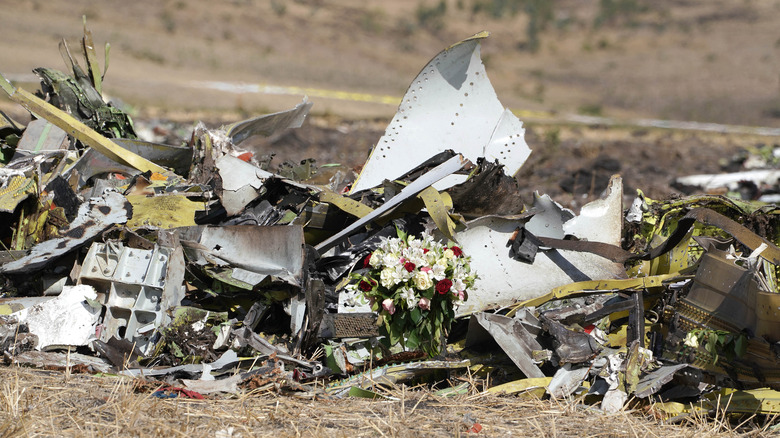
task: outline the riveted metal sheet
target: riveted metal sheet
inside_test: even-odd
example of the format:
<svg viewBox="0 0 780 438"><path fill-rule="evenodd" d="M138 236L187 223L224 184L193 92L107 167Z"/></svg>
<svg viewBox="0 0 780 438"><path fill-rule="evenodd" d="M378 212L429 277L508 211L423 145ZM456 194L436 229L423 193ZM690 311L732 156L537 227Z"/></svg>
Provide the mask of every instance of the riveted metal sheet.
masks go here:
<svg viewBox="0 0 780 438"><path fill-rule="evenodd" d="M396 179L438 153L451 148L475 163L478 157L486 157L491 160L498 159L508 175L514 175L530 154L530 150L525 142L523 123L501 105L488 78L480 56L480 40L488 36L486 31L452 46L440 53L427 64L410 85L396 114L375 147L353 187L352 192L377 186L385 179ZM466 177L454 174L433 186L440 190L464 181Z"/></svg>

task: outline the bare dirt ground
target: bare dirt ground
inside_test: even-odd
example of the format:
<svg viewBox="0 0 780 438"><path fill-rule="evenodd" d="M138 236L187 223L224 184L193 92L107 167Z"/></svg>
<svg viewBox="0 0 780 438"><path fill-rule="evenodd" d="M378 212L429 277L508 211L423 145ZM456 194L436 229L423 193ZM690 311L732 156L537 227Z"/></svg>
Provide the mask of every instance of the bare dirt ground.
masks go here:
<svg viewBox="0 0 780 438"><path fill-rule="evenodd" d="M27 89L36 89L32 67L64 68L56 44L64 37L76 48L84 14L98 44L108 40L112 46L105 93L129 105L137 121L174 120L188 127L197 119L214 126L259 114L286 109L300 101L303 93L279 94L236 93L199 88L201 80L290 86L400 97L421 67L443 48L482 29L493 32L483 45L483 59L500 100L512 109L626 118L646 117L759 126L780 127L780 0L708 1L611 2L625 7L608 14L597 2L555 1L551 17L537 34L539 50L530 51L532 15L525 8L498 18L476 7L501 2L448 0L444 12L438 12L439 1L272 0L99 2L94 0L0 1L0 71ZM693 418L676 425L664 424L645 411L622 412L613 416L593 413L580 405L475 394L454 399L438 399L428 390L395 390L401 401L305 400L275 393L241 394L229 400L161 400L133 391L131 382L110 377L94 377L6 367L0 368L0 436L145 436L156 435L213 436L455 436L466 432L460 421L467 413L479 421L486 436L669 436L764 435L762 418L736 432L723 417ZM638 188L654 199L679 194L669 183L676 176L720 171L723 162L743 148L780 142L773 137L562 123L553 120L527 122L526 140L534 152L517 177L529 199L535 189L575 209L604 190L603 177L620 172L629 198ZM394 113L395 105L315 97L313 114L301 129L267 143L276 160L314 158L320 163L336 162L358 168ZM23 122L28 116L19 107L0 96L0 108ZM592 184L561 185L582 169L590 172Z"/></svg>
<svg viewBox="0 0 780 438"><path fill-rule="evenodd" d="M780 127L780 0L711 1L705 2L666 0L651 2L616 0L605 2L558 1L532 8L529 0L403 0L392 2L344 0L274 0L98 2L93 0L20 2L2 1L0 59L3 74L19 77L40 66L62 68L57 43L64 37L74 48L81 35L81 16L86 16L99 47L106 41L112 44L110 69L106 81L107 92L147 112L153 107L163 111L259 112L283 109L300 100L300 96L239 94L192 87L193 81L235 81L400 96L421 67L442 48L484 29L493 34L483 45L483 59L499 97L509 108L700 121ZM393 115L394 105L351 103L329 99L317 99L314 111L358 118ZM533 34L539 49L531 51ZM534 22L540 30L528 32Z"/></svg>
<svg viewBox="0 0 780 438"><path fill-rule="evenodd" d="M105 93L126 103L138 120L165 119L190 123L201 119L214 126L259 114L286 109L299 102L303 94L326 90L399 98L422 66L441 49L484 28L493 33L483 44L483 61L500 100L511 109L552 113L552 119L527 119L527 140L534 153L518 177L529 194L536 189L576 208L605 188L604 173L619 172L624 178L627 196L637 188L656 198L678 193L668 184L679 175L721 171L720 162L745 147L778 143L778 138L624 127L582 126L556 123L556 116L576 113L623 119L642 117L760 126L780 127L780 0L690 2L665 0L648 4L627 0L603 2L556 1L546 15L529 13L532 2L471 0L374 2L306 0L286 1L235 0L222 2L182 1L111 3L82 0L76 1L2 2L0 71L29 89L37 88L31 69L40 66L63 68L57 45L63 37L76 52L81 34L81 16L86 16L98 47L106 40L112 46ZM267 144L277 161L315 158L319 163L338 162L351 167L360 166L396 109L395 104L313 96L313 114L303 129ZM202 81L275 85L308 89L285 95L204 89ZM562 181L583 168L596 169L595 185L560 188ZM0 108L23 122L27 116L20 107L0 96ZM530 51L532 20L536 16L538 50Z"/></svg>

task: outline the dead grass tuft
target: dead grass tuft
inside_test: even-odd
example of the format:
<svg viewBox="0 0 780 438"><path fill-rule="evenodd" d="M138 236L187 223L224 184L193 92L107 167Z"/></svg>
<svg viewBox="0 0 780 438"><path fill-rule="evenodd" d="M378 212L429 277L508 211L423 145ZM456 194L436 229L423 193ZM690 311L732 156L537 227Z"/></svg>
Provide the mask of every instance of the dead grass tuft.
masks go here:
<svg viewBox="0 0 780 438"><path fill-rule="evenodd" d="M384 399L305 400L289 395L280 395L272 389L255 390L220 399L195 400L154 398L150 391L136 392L132 380L111 376L93 376L73 374L66 381L64 373L14 367L0 367L2 386L0 421L0 435L5 436L174 436L198 437L303 436L351 436L414 437L419 436L446 437L467 435L467 430L478 422L484 436L597 437L660 437L667 438L705 436L762 436L773 422L749 417L736 424L723 412L712 415L696 414L681 420L678 424L665 423L639 410L626 410L613 414L605 414L592 407L570 401L551 401L489 394L472 390L467 393L444 398L427 388L399 386L379 391Z"/></svg>

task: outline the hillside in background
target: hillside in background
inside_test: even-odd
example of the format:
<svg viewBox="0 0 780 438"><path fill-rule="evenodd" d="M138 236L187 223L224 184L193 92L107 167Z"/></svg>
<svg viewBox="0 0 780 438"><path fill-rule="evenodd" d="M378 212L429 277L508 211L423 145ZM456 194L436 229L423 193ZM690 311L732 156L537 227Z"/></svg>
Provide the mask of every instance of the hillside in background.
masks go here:
<svg viewBox="0 0 780 438"><path fill-rule="evenodd" d="M627 118L642 117L780 127L780 0L710 1L670 0L653 1L625 0L576 1L512 0L403 0L394 2L341 0L130 1L44 1L4 2L1 17L0 71L30 89L35 85L30 70L40 66L64 68L58 49L59 39L66 38L74 51L81 33L81 16L86 16L97 44L111 43L110 63L105 85L108 94L153 115L253 114L287 108L301 100L301 94L264 94L206 89L203 80L354 92L399 98L422 66L441 49L479 31L491 31L482 51L487 70L502 102L512 108ZM314 114L333 114L354 119L392 116L396 105L334 99L313 94ZM3 99L0 108L22 113L16 106Z"/></svg>

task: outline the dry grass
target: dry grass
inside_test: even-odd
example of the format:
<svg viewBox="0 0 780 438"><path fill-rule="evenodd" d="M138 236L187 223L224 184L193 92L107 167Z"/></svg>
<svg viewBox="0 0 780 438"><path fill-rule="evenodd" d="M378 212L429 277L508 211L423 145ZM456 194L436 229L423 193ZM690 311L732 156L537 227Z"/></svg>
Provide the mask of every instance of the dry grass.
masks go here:
<svg viewBox="0 0 780 438"><path fill-rule="evenodd" d="M195 437L280 436L371 436L394 437L419 436L462 436L471 425L463 420L468 417L481 424L483 436L606 437L657 437L734 436L738 434L723 414L714 418L693 416L680 425L666 424L632 410L609 415L577 403L534 400L480 393L442 399L426 389L397 388L387 393L399 400L372 401L363 399L322 400L305 400L272 392L241 394L232 398L197 401L182 399L157 399L149 393L135 393L131 380L112 377L97 377L75 374L66 380L64 373L3 366L0 370L3 391L0 403L0 436L180 436ZM747 436L762 436L767 429L743 429Z"/></svg>

